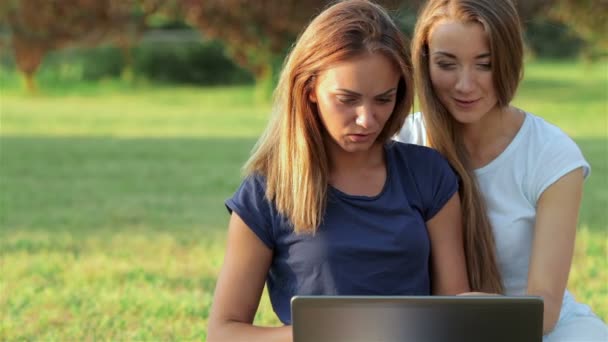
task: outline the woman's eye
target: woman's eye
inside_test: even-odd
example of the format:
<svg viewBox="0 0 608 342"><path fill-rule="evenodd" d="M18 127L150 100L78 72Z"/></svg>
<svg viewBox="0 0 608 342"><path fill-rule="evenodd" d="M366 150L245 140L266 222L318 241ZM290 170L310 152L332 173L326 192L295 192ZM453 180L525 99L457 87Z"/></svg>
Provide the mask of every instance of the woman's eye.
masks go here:
<svg viewBox="0 0 608 342"><path fill-rule="evenodd" d="M450 63L440 62L436 64L440 67L439 68L446 70L452 69L455 65L454 63Z"/></svg>
<svg viewBox="0 0 608 342"><path fill-rule="evenodd" d="M478 64L478 67L483 70L491 70L491 64L489 63L480 63L482 64Z"/></svg>
<svg viewBox="0 0 608 342"><path fill-rule="evenodd" d="M380 98L376 99L377 102L381 104L383 104L390 103L392 100L392 98Z"/></svg>
<svg viewBox="0 0 608 342"><path fill-rule="evenodd" d="M343 97L339 97L338 100L340 102L343 104L350 105L355 104L357 100L355 98Z"/></svg>

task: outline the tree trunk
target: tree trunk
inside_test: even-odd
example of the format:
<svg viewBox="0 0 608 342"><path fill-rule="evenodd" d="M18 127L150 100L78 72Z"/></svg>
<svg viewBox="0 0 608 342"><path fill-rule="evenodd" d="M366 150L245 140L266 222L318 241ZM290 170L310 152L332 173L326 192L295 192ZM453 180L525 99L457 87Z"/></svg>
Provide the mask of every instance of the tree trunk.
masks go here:
<svg viewBox="0 0 608 342"><path fill-rule="evenodd" d="M30 73L26 72L24 75L25 83L27 92L32 95L37 93L38 89L36 83L34 75L34 73Z"/></svg>
<svg viewBox="0 0 608 342"><path fill-rule="evenodd" d="M254 95L256 102L262 103L267 102L271 99L274 88L273 76L272 67L269 65L265 65L265 67L261 70L255 74L255 86Z"/></svg>
<svg viewBox="0 0 608 342"><path fill-rule="evenodd" d="M270 54L263 64L257 66L254 73L255 81L255 97L257 101L264 102L268 102L271 98L278 81L283 66L284 56L279 54L274 55Z"/></svg>
<svg viewBox="0 0 608 342"><path fill-rule="evenodd" d="M45 55L49 49L45 42L33 40L29 40L25 37L16 34L12 36L13 50L18 69L23 73L25 80L27 91L33 94L37 91L37 88L34 76L39 67L40 66Z"/></svg>
<svg viewBox="0 0 608 342"><path fill-rule="evenodd" d="M134 65L131 45L127 44L124 44L120 46L123 58L123 66L121 72L121 79L128 83L132 83L134 78Z"/></svg>

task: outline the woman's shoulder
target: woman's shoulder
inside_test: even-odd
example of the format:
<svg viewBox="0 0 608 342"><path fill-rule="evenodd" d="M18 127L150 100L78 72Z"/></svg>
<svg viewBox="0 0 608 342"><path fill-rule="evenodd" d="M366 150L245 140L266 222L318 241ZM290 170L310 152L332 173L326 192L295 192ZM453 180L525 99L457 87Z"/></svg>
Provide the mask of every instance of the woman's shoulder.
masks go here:
<svg viewBox="0 0 608 342"><path fill-rule="evenodd" d="M525 149L525 153L513 154L517 159L521 168L527 175L527 183L530 187L530 193L534 204L545 189L567 173L577 168L582 168L585 179L590 173L590 167L578 145L563 131L557 126L536 115L527 113L526 123L527 127L518 146Z"/></svg>
<svg viewBox="0 0 608 342"><path fill-rule="evenodd" d="M413 158L424 158L430 155L435 155L440 153L432 148L425 146L417 144L399 141L392 141L387 144L387 150L391 151L396 154L399 154L411 156Z"/></svg>
<svg viewBox="0 0 608 342"><path fill-rule="evenodd" d="M448 163L445 159L437 150L424 146L415 144L396 141L393 141L387 144L387 156L392 162L396 162L398 168L402 165L406 166L411 169L426 169L435 165Z"/></svg>
<svg viewBox="0 0 608 342"><path fill-rule="evenodd" d="M239 190L243 190L256 193L265 193L266 189L266 177L260 173L254 172L253 173L249 173L244 176L239 187Z"/></svg>
<svg viewBox="0 0 608 342"><path fill-rule="evenodd" d="M547 159L562 158L568 160L574 160L583 159L582 152L574 140L565 132L559 127L538 116L527 112L526 124L527 128L521 142L529 151L535 153L536 157L535 160L540 163L545 163Z"/></svg>
<svg viewBox="0 0 608 342"><path fill-rule="evenodd" d="M431 148L423 146L398 142L394 142L392 146L393 154L392 170L397 180L403 187L410 198L417 200L423 211L423 216L426 221L434 216L453 195L458 190L458 180L456 175L448 163L439 152Z"/></svg>
<svg viewBox="0 0 608 342"><path fill-rule="evenodd" d="M267 186L266 177L258 173L248 173L244 178L232 196L225 202L229 207L234 206L240 206L260 208L269 208L273 207L273 203L266 198L266 190Z"/></svg>
<svg viewBox="0 0 608 342"><path fill-rule="evenodd" d="M575 144L571 137L559 127L543 118L534 114L526 112L528 122L529 120L528 139L531 140L535 140L542 144L543 146L550 147L551 143L558 143L558 145L554 148L559 148L559 143L565 144Z"/></svg>

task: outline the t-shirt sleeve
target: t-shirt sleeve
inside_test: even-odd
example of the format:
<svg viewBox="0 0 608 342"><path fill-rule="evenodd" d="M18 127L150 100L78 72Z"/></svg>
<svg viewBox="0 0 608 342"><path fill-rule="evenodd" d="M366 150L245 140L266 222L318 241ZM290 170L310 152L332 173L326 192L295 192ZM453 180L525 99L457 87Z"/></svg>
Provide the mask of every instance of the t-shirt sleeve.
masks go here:
<svg viewBox="0 0 608 342"><path fill-rule="evenodd" d="M431 219L439 212L458 190L458 179L455 173L447 161L437 152L433 151L429 157L430 164L428 172L430 176L429 179L428 189L426 193L425 203L427 203L427 209L425 215L425 221L429 221Z"/></svg>
<svg viewBox="0 0 608 342"><path fill-rule="evenodd" d="M230 213L236 212L247 225L260 239L268 248L273 249L274 245L272 218L272 206L265 196L265 180L259 176L248 176L242 183L233 196L225 201L226 207Z"/></svg>
<svg viewBox="0 0 608 342"><path fill-rule="evenodd" d="M536 160L532 174L531 189L534 203L536 203L544 191L562 177L575 169L582 168L585 179L590 173L590 166L584 157L580 149L571 138L564 134L560 134L544 144L544 148Z"/></svg>
<svg viewBox="0 0 608 342"><path fill-rule="evenodd" d="M414 178L415 187L419 197L419 209L424 220L428 221L434 217L444 206L458 190L458 180L457 176L445 158L438 152L430 148L419 146L409 145L408 167Z"/></svg>

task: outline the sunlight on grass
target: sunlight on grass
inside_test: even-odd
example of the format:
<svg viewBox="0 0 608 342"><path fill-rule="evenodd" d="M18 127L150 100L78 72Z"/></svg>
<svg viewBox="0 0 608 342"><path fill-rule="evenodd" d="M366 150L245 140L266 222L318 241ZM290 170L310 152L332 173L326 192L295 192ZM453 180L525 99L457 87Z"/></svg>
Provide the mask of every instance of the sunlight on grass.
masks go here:
<svg viewBox="0 0 608 342"><path fill-rule="evenodd" d="M240 184L240 169L269 117L270 104L255 102L252 87L206 88L146 86L139 88L110 83L53 89L35 96L24 95L15 87L3 88L0 106L0 252L0 306L3 310L0 331L3 340L46 340L69 341L92 340L204 340L216 278L222 263L228 215L223 203ZM514 103L547 119L573 136L594 169L586 184L569 288L581 302L589 304L604 320L608 319L608 141L606 64L528 63L526 77ZM255 320L258 325L280 325L265 291Z"/></svg>
<svg viewBox="0 0 608 342"><path fill-rule="evenodd" d="M187 234L152 232L142 230L107 233L101 232L87 236L75 237L69 233L27 232L16 232L2 239L0 246L4 253L3 264L11 266L4 268L1 279L3 286L0 302L9 314L2 324L5 336L25 340L52 339L58 332L61 340L79 340L84 337L95 339L132 339L141 340L192 339L205 337L204 325L207 318L223 245L217 234L191 231Z"/></svg>
<svg viewBox="0 0 608 342"><path fill-rule="evenodd" d="M150 137L230 137L257 136L268 118L269 108L268 104L256 104L252 97L252 88L234 87L236 88L176 88L156 89L144 92L136 91L124 94L105 95L102 102L93 97L76 95L59 97L47 96L8 95L2 105L2 135L77 136Z"/></svg>
<svg viewBox="0 0 608 342"><path fill-rule="evenodd" d="M524 79L513 103L525 110L543 117L548 121L559 126L563 130L572 137L583 137L587 138L596 137L606 138L608 134L608 62L594 64L561 62L541 63L536 62L526 66Z"/></svg>
<svg viewBox="0 0 608 342"><path fill-rule="evenodd" d="M604 319L604 321L608 320L608 305L606 300L608 299L608 278L607 274L608 266L608 235L605 230L593 233L587 227L583 227L578 230L575 252L573 259L573 264L569 278L568 287L574 294L577 300L589 305L593 308L596 314Z"/></svg>

